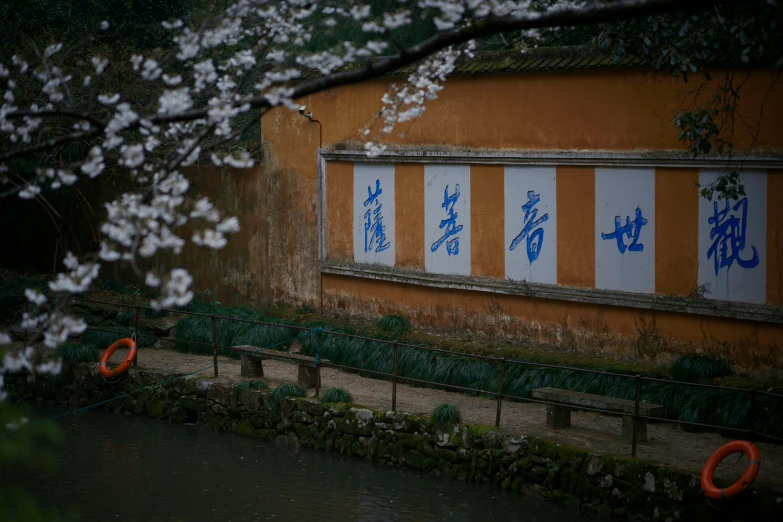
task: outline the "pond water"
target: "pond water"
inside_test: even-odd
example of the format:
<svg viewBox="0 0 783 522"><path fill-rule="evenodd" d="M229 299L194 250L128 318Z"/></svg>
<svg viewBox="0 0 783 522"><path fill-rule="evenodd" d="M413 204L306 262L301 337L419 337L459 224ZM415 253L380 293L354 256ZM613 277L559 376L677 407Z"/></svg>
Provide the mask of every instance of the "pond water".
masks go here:
<svg viewBox="0 0 783 522"><path fill-rule="evenodd" d="M44 504L64 508L77 505L83 521L311 521L419 521L423 520L561 522L583 519L578 511L477 484L465 484L450 478L438 478L407 470L320 453L282 449L273 444L190 426L175 425L142 417L124 416L98 411L86 411L59 419L65 441L59 452L59 464L56 470L38 471L20 479L23 485ZM38 414L46 417L66 410L60 408L40 408Z"/></svg>

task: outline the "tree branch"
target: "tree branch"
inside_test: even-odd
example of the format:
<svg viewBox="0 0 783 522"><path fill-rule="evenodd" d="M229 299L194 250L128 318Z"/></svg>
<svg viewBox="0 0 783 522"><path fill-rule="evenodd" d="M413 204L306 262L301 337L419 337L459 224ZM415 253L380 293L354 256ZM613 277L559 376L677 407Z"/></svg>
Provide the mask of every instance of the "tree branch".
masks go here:
<svg viewBox="0 0 783 522"><path fill-rule="evenodd" d="M52 109L52 110L33 111L29 110L16 110L5 115L6 119L16 119L24 117L65 117L88 121L95 127L101 129L105 128L106 124L102 121L90 115L67 110Z"/></svg>
<svg viewBox="0 0 783 522"><path fill-rule="evenodd" d="M443 49L503 32L564 26L584 26L662 14L673 11L686 12L697 10L709 6L738 2L738 0L693 0L686 2L679 0L624 0L607 4L599 4L577 9L567 9L518 18L510 17L488 17L474 25L443 32L394 56L381 59L363 69L336 73L302 82L295 87L292 98L295 99L340 86L363 82L392 72L421 60ZM152 116L148 119L154 123L168 123L206 118L208 109L198 109L177 114ZM271 104L262 94L240 100L237 105L249 103L252 108L271 108Z"/></svg>
<svg viewBox="0 0 783 522"><path fill-rule="evenodd" d="M96 136L100 133L99 129L94 128L87 131L77 132L56 138L49 139L36 145L12 151L4 154L0 154L0 162L1 162L35 153L43 150L76 141L90 139Z"/></svg>

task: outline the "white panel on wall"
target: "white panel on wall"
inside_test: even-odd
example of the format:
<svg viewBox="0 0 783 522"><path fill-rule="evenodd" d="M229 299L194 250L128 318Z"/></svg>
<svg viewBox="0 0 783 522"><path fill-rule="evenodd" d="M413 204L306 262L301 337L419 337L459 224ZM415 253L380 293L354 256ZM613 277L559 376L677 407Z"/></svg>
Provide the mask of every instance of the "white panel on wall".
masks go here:
<svg viewBox="0 0 783 522"><path fill-rule="evenodd" d="M557 284L557 234L556 211L556 167L511 167L507 166L504 170L505 240L505 272L508 279L550 284Z"/></svg>
<svg viewBox="0 0 783 522"><path fill-rule="evenodd" d="M463 275L471 275L471 227L470 204L470 167L466 165L426 165L424 175L425 223L425 271L433 273Z"/></svg>
<svg viewBox="0 0 783 522"><path fill-rule="evenodd" d="M394 267L395 261L395 177L394 165L370 164L355 163L354 169L353 227L354 231L354 259L355 263L377 264Z"/></svg>
<svg viewBox="0 0 783 522"><path fill-rule="evenodd" d="M745 195L737 200L718 199L715 192L711 201L699 196L698 255L698 285L705 285L705 298L762 304L766 302L766 271L767 175L765 171L746 171L741 174L740 181L745 190ZM702 187L709 185L719 177L722 171L700 170L699 182Z"/></svg>
<svg viewBox="0 0 783 522"><path fill-rule="evenodd" d="M655 293L655 169L595 168L595 288L633 292Z"/></svg>

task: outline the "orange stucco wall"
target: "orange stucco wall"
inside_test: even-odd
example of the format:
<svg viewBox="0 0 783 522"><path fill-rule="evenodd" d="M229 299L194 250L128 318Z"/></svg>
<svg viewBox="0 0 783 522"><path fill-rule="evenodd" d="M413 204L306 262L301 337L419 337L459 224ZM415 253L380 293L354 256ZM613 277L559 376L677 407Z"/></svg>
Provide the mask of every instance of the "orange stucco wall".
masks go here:
<svg viewBox="0 0 783 522"><path fill-rule="evenodd" d="M405 212L396 213L396 230L405 230L405 234L398 234L396 240L396 265L403 269L424 270L424 252L422 247L424 240L424 166L420 164L400 164L395 166L395 204L397 208L405 208Z"/></svg>
<svg viewBox="0 0 783 522"><path fill-rule="evenodd" d="M505 275L504 238L502 233L504 220L504 201L502 197L504 190L504 171L503 166L493 165L471 165L471 224L472 230L471 271L473 276L483 276L503 279Z"/></svg>
<svg viewBox="0 0 783 522"><path fill-rule="evenodd" d="M424 116L399 128L387 142L420 150L439 148L642 150L683 148L669 122L674 112L686 103L695 87L669 75L642 71L579 71L567 73L537 73L517 76L450 79L437 100L428 104ZM277 212L267 211L258 230L267 252L265 260L262 279L274 300L318 303L320 290L317 251L317 125L286 109L273 110L261 120L266 148L262 186L272 191L265 199ZM634 337L642 310L440 289L323 275L323 301L325 309L374 316L393 311L406 312L420 324L436 328L492 326L497 304L509 318L536 325L544 338L555 324L598 320L619 337ZM656 169L656 191L669 195L669 201L656 199L656 294L688 295L696 286L697 255L693 240L697 230L698 172L694 169L661 169ZM592 215L595 203L595 179L592 167L557 167L558 233L557 283L588 288L595 286L593 221L583 217ZM503 247L502 166L471 165L472 276L503 278ZM373 120L388 82L380 81L343 88L300 100L323 124L323 147L362 138L360 130ZM423 164L396 164L396 266L409 270L423 270ZM783 329L773 325L663 312L654 314L661 334L685 343L703 343L710 335L738 342L783 346ZM329 161L326 178L326 260L352 262L352 165ZM744 86L741 109L749 125L761 127L754 148L780 152L783 148L783 85L771 89L774 73L755 70ZM777 209L783 199L783 172L768 173L767 293L769 304L783 302L783 216ZM734 139L737 149L746 148L754 139L746 128L738 128ZM701 89L701 96L708 97L718 82ZM758 110L768 90L763 112Z"/></svg>
<svg viewBox="0 0 783 522"><path fill-rule="evenodd" d="M582 167L558 167L556 183L558 221L561 225L558 230L557 275L560 284L593 288L595 281L594 250L594 226L591 220L583 217L593 215L595 203L595 182L593 169Z"/></svg>
<svg viewBox="0 0 783 522"><path fill-rule="evenodd" d="M682 169L658 168L655 173L656 193L656 293L688 296L697 285L698 273L698 256L696 239L698 232L698 207L695 203L699 198L698 175L697 169Z"/></svg>

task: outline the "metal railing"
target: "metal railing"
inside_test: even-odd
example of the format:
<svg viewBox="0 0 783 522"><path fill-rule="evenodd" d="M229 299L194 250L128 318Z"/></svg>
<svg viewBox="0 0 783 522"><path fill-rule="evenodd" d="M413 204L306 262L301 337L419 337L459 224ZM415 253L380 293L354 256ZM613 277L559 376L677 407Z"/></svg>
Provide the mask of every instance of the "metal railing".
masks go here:
<svg viewBox="0 0 783 522"><path fill-rule="evenodd" d="M212 347L214 376L218 378L218 349L231 351L231 347L217 344L217 320L237 322L295 330L316 335L318 356L322 348L324 335L349 338L392 346L392 373L322 361L316 356L317 380L320 388L321 379L320 368L326 367L385 378L392 381L392 411L396 411L398 383L405 382L454 391L465 392L493 397L497 400L495 427L500 426L503 401L540 404L550 406L566 406L560 402L504 394L504 368L508 365L569 371L633 380L635 384L634 401L634 410L633 414L619 413L614 410L583 406L567 406L572 409L608 414L614 416L632 416L632 441L631 455L636 457L638 441L638 421L643 420L692 426L747 434L752 441L763 439L777 443L783 443L783 439L767 433L761 433L756 430L755 410L759 397L765 396L783 401L783 395L762 390L679 381L636 375L495 357L445 350L437 348L335 331L324 332L318 328L246 319L174 309L161 309L157 312L210 318L211 327L211 343L180 340L175 342ZM645 415L639 413L644 382L655 382L673 386L680 386L749 394L750 410L750 425L747 429ZM420 350L466 359L472 359L498 365L499 378L497 392L399 375L398 358L400 348ZM140 311L151 307L123 303L73 298L77 302L134 309L134 335L138 338L172 341L172 339L142 333L140 329ZM104 328L88 327L88 330L118 333ZM17 324L14 322L4 321L0 323ZM265 350L260 348L259 353Z"/></svg>

